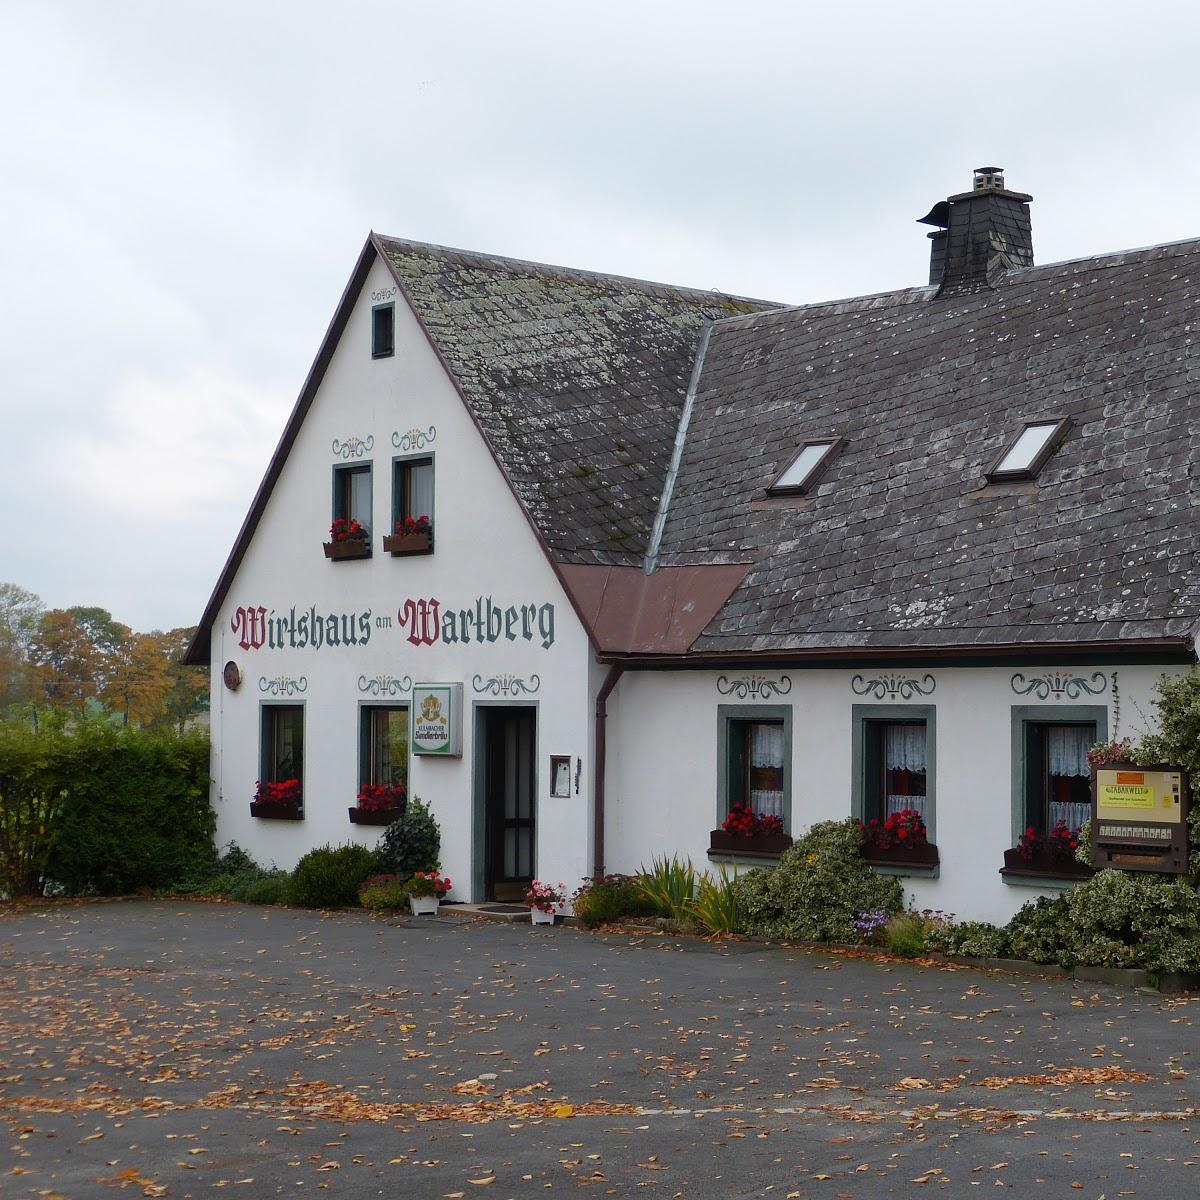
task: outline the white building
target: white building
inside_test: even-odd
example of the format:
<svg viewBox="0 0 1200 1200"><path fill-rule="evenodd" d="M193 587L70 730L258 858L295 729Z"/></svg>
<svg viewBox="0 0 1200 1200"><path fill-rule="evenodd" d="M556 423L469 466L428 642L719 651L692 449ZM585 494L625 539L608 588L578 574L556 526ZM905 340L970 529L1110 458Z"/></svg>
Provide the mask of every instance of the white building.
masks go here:
<svg viewBox="0 0 1200 1200"><path fill-rule="evenodd" d="M379 836L348 816L362 783L400 783L430 804L442 827L444 864L460 901L512 896L532 875L573 884L596 871L631 871L662 852L722 861L709 836L736 801L779 816L792 834L821 819L919 809L937 850L924 865L896 866L920 906L1002 920L1033 895L1071 882L1003 866L1022 829L1082 819L1089 743L1145 731L1158 677L1191 669L1200 595L1193 525L1195 444L1200 436L1197 241L1034 268L1027 201L986 169L971 190L933 208L931 285L838 303L791 307L370 236L199 627L189 658L212 665L213 796L220 838L285 867L314 845ZM250 815L255 782L301 779L300 820ZM337 518L360 521L368 537L322 549ZM433 535L388 543L397 522L425 515Z"/></svg>

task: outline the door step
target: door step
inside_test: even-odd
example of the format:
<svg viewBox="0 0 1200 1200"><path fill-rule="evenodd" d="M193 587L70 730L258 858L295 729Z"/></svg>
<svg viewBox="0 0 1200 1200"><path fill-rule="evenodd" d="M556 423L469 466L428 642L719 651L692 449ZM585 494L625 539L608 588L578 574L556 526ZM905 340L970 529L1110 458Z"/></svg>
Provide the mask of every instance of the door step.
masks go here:
<svg viewBox="0 0 1200 1200"><path fill-rule="evenodd" d="M467 913L495 920L515 923L530 920L530 911L528 906L498 903L487 903L483 904L460 904L455 906L455 911L461 913Z"/></svg>

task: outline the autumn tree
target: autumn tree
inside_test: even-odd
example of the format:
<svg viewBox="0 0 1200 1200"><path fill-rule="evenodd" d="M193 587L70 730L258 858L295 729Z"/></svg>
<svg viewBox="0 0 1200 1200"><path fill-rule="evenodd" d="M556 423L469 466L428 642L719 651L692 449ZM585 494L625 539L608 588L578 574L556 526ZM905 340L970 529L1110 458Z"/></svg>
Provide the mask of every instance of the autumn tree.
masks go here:
<svg viewBox="0 0 1200 1200"><path fill-rule="evenodd" d="M169 662L157 634L139 634L124 626L118 626L119 637L113 639L107 655L105 676L100 698L109 711L121 715L123 724L149 725L166 713L168 695L173 683Z"/></svg>
<svg viewBox="0 0 1200 1200"><path fill-rule="evenodd" d="M30 646L44 612L44 605L37 595L13 583L0 583L0 713L18 704L27 704L34 699L35 680L30 661Z"/></svg>
<svg viewBox="0 0 1200 1200"><path fill-rule="evenodd" d="M80 708L99 696L102 684L100 655L85 630L67 610L51 610L42 614L29 645L29 662L39 695L47 703L53 706Z"/></svg>
<svg viewBox="0 0 1200 1200"><path fill-rule="evenodd" d="M206 668L184 665L184 655L196 632L196 626L179 628L151 635L159 640L160 647L168 663L168 669L172 682L166 698L166 717L182 733L188 721L208 708L209 677Z"/></svg>

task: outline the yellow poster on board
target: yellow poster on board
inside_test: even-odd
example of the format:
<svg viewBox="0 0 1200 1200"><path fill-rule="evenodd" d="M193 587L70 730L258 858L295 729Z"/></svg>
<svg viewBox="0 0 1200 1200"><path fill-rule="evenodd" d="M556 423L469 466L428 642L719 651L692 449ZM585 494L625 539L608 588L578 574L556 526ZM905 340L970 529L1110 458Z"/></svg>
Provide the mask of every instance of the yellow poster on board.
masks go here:
<svg viewBox="0 0 1200 1200"><path fill-rule="evenodd" d="M1099 768L1097 772L1097 817L1102 820L1127 821L1149 821L1165 823L1179 823L1182 819L1181 797L1182 777L1181 772Z"/></svg>

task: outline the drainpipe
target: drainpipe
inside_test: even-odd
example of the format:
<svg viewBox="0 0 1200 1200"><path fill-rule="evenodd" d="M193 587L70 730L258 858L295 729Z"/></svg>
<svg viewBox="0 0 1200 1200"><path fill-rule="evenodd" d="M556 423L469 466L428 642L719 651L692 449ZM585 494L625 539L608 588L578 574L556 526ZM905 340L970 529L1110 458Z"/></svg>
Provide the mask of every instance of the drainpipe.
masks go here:
<svg viewBox="0 0 1200 1200"><path fill-rule="evenodd" d="M613 665L597 695L595 717L594 753L595 758L594 785L594 828L593 877L598 878L605 874L605 799L607 700L625 670L623 665Z"/></svg>

